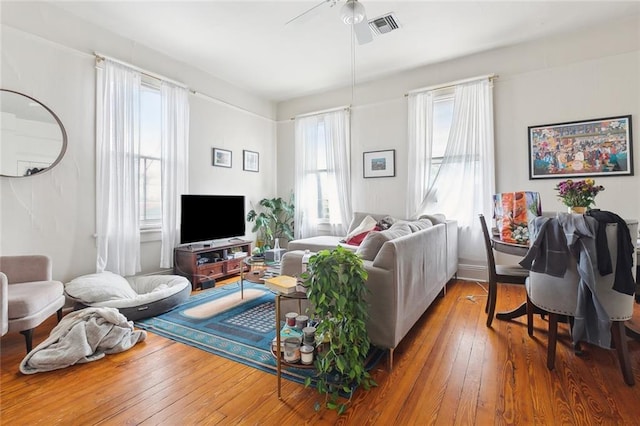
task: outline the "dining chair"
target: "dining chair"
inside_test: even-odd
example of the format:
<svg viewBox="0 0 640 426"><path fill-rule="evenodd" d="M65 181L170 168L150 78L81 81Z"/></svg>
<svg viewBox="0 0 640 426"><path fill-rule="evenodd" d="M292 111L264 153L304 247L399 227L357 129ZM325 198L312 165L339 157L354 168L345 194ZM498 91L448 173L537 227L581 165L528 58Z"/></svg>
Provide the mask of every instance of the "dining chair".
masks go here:
<svg viewBox="0 0 640 426"><path fill-rule="evenodd" d="M580 276L575 256L568 256L567 270L562 278L547 274L531 271L526 284L527 300L546 311L549 317L548 324L547 369L554 370L555 362L559 318L568 317L575 352L580 355L580 341L586 341L609 349L614 345L625 383L630 386L634 386L635 380L632 371L625 333L625 321L631 318L633 314L634 296L613 289L616 272L616 261L618 254L617 223L608 223L605 228L607 244L612 262L613 272L605 276L600 275L596 267L593 294L600 306L593 309L604 309L604 314L596 316L583 315L578 311L586 309L580 307L591 302L584 298L584 290L580 290ZM603 315L608 317L611 329L604 327L604 331L610 331L610 341L605 340L606 334L602 335ZM633 227L632 232L637 232L637 222ZM580 324L576 326L580 319Z"/></svg>
<svg viewBox="0 0 640 426"><path fill-rule="evenodd" d="M487 302L485 306L485 311L487 315L486 327L491 327L495 314L495 309L497 298L497 287L498 283L511 284L524 284L530 272L517 264L496 264L491 238L484 215L480 213L479 217L484 237L489 279L488 288Z"/></svg>

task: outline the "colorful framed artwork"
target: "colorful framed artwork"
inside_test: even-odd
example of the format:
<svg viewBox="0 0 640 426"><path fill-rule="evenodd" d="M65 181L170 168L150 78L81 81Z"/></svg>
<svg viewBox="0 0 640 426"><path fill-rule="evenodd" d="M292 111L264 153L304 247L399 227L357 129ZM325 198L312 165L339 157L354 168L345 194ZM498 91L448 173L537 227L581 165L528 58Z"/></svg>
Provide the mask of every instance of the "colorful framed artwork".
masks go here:
<svg viewBox="0 0 640 426"><path fill-rule="evenodd" d="M529 154L529 179L560 178L594 176L633 175L632 126L631 115L534 126L528 127Z"/></svg>
<svg viewBox="0 0 640 426"><path fill-rule="evenodd" d="M391 177L395 177L395 150L383 150L379 151L363 152L363 162L364 160L363 170L364 178Z"/></svg>
<svg viewBox="0 0 640 426"><path fill-rule="evenodd" d="M258 172L259 170L259 154L260 153L246 150L243 150L243 170L247 171Z"/></svg>
<svg viewBox="0 0 640 426"><path fill-rule="evenodd" d="M232 151L217 148L213 148L213 166L225 167L230 168L232 167Z"/></svg>

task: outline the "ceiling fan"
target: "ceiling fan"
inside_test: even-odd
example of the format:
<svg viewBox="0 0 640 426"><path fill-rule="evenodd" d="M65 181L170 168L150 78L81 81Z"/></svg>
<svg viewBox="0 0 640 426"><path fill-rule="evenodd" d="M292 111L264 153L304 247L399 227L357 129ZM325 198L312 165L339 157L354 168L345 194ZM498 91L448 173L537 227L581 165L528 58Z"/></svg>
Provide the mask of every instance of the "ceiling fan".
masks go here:
<svg viewBox="0 0 640 426"><path fill-rule="evenodd" d="M359 44L365 44L370 42L374 39L369 25L364 6L358 0L346 0L346 2L341 8L340 13L340 17L345 24L352 26L354 33ZM310 13L325 4L329 4L329 8L334 6L341 0L322 0L321 2L310 8L288 21L285 25L290 23Z"/></svg>

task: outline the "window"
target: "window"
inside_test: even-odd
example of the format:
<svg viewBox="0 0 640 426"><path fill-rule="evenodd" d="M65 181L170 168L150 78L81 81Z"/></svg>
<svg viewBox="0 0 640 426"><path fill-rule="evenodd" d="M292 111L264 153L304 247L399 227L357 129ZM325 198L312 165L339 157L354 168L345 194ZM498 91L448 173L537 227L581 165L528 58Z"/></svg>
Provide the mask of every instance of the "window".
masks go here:
<svg viewBox="0 0 640 426"><path fill-rule="evenodd" d="M433 127L432 152L430 174L430 182L433 182L438 172L443 161L451 128L453 116L454 97L452 92L450 91L435 96L433 107Z"/></svg>
<svg viewBox="0 0 640 426"><path fill-rule="evenodd" d="M327 146L325 134L325 126L323 121L319 121L317 127L317 142L313 147L309 147L315 151L314 160L315 158L315 165L307 171L308 175L308 182L313 182L316 189L317 198L316 202L317 210L317 217L318 223L327 223L329 219L329 206L327 160Z"/></svg>
<svg viewBox="0 0 640 426"><path fill-rule="evenodd" d="M350 122L348 109L340 108L335 110L296 118L296 167L295 194L296 214L295 225L296 239L323 234L336 235L344 235L346 225L351 215L350 198L349 136Z"/></svg>
<svg viewBox="0 0 640 426"><path fill-rule="evenodd" d="M488 215L492 213L492 196L494 192L493 107L492 83L490 78L481 77L453 85L451 95L441 90L428 90L410 93L408 101L409 121L409 156L411 167L409 171L409 187L407 193L407 214L417 216L427 213L443 213L446 217L458 220L459 240L466 243L459 247L459 258L479 261L482 257L479 247L483 247L483 235L477 223L477 213Z"/></svg>
<svg viewBox="0 0 640 426"><path fill-rule="evenodd" d="M179 218L177 205L180 194L187 193L188 173L187 169L189 122L188 88L148 75L119 61L108 58L97 57L96 94L96 216L97 252L96 271L101 272L106 270L122 275L134 275L141 270L140 259L141 229L152 229L161 237L160 267L169 268L173 266L173 249L179 241Z"/></svg>
<svg viewBox="0 0 640 426"><path fill-rule="evenodd" d="M139 220L141 229L160 228L162 218L161 197L162 193L161 174L161 97L159 89L147 84L143 84L140 91L140 135L139 164Z"/></svg>

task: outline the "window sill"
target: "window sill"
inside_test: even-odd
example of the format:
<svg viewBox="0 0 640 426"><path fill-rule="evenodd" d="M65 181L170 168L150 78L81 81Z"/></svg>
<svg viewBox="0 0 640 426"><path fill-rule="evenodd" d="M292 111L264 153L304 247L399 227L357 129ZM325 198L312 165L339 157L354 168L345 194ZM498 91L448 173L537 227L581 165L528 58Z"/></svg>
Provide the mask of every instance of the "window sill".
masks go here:
<svg viewBox="0 0 640 426"><path fill-rule="evenodd" d="M143 243L159 241L161 241L162 237L161 236L161 229L159 228L149 228L147 229L141 229L140 232L140 242Z"/></svg>

